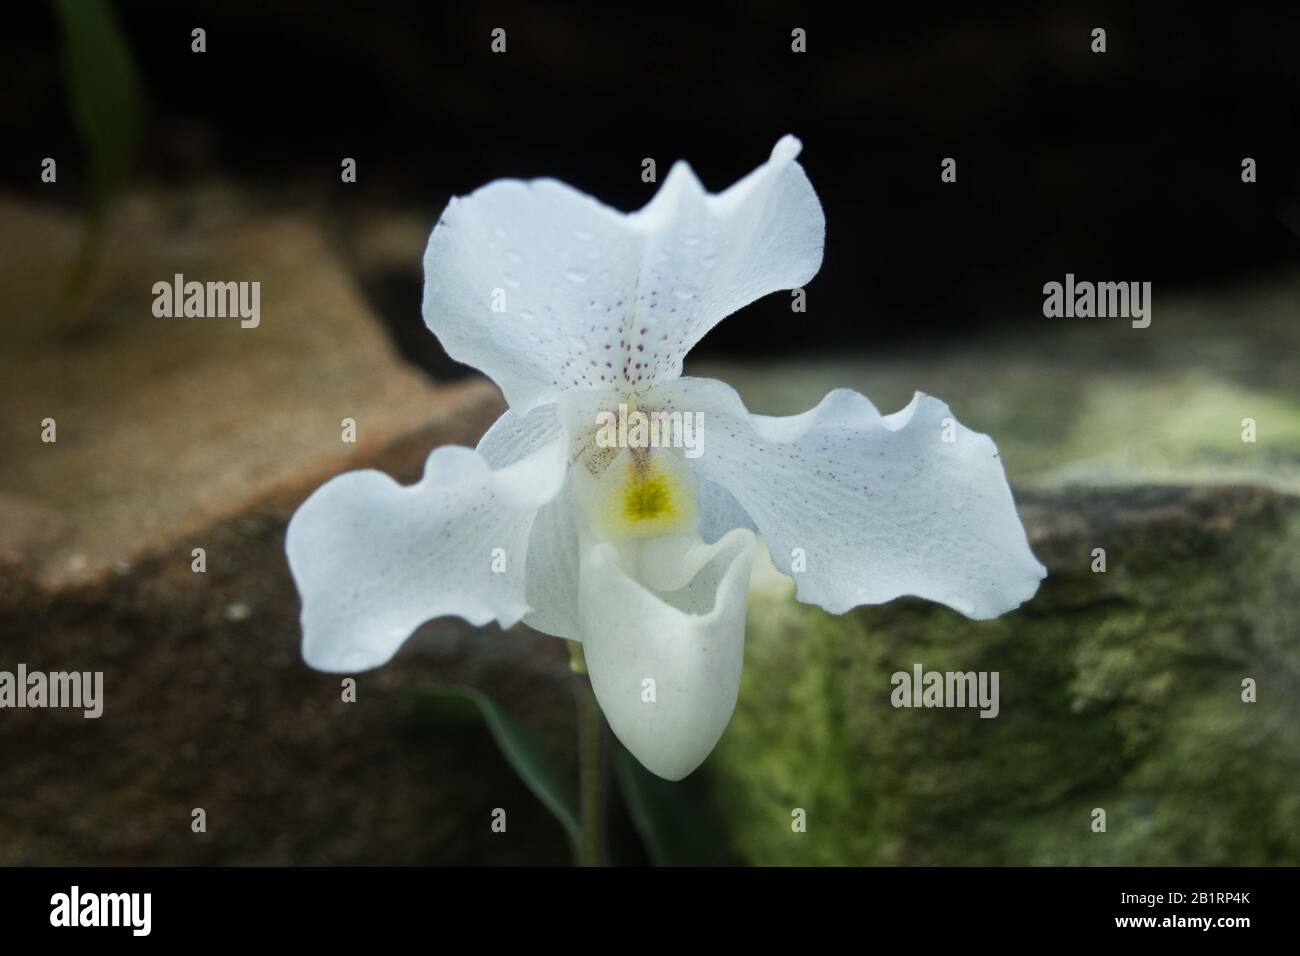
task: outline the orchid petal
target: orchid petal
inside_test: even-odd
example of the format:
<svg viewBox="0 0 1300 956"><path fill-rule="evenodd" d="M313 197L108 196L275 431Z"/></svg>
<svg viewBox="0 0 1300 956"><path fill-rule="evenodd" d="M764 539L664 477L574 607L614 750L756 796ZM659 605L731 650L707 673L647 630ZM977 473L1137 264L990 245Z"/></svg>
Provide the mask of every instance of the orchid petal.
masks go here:
<svg viewBox="0 0 1300 956"><path fill-rule="evenodd" d="M688 536L654 538L625 549L598 542L582 555L580 608L585 659L594 692L614 734L644 766L666 780L680 780L707 758L730 720L738 696L743 656L746 596L756 542L753 532L739 528L711 546Z"/></svg>
<svg viewBox="0 0 1300 956"><path fill-rule="evenodd" d="M512 408L524 412L569 389L642 388L679 376L685 354L718 321L762 295L807 283L821 265L825 224L820 203L797 161L800 143L789 135L777 143L768 161L720 195L708 195L686 163L675 163L656 196L639 212L624 215L555 180L499 180L449 204L431 235L425 254L424 318L450 356L481 369L500 386Z"/></svg>
<svg viewBox="0 0 1300 956"><path fill-rule="evenodd" d="M580 627L578 619L578 539L570 483L566 477L564 486L537 514L529 539L525 577L525 593L530 609L523 619L528 626L547 634L580 641ZM555 441L569 441L556 404L546 404L521 415L508 409L479 441L477 450L492 468L504 468Z"/></svg>
<svg viewBox="0 0 1300 956"><path fill-rule="evenodd" d="M918 392L902 411L883 417L863 395L847 390L832 391L816 408L797 416L777 418L749 414L736 393L723 383L706 379L682 379L668 388L677 407L704 411L706 440L702 456L694 462L698 477L724 486L749 516L770 547L775 566L796 580L798 598L835 613L909 594L940 602L976 620L996 617L1030 598L1047 572L1031 552L992 439L959 425L944 402Z"/></svg>
<svg viewBox="0 0 1300 956"><path fill-rule="evenodd" d="M571 488L567 482L563 489L538 512L528 547L526 577L526 597L531 610L522 619L528 626L543 633L572 640L581 640L581 633L578 609L579 589L579 549Z"/></svg>
<svg viewBox="0 0 1300 956"><path fill-rule="evenodd" d="M376 470L341 474L318 489L301 505L289 524L285 548L302 601L303 657L310 666L326 671L355 672L385 664L420 623L440 615L457 615L478 626L495 619L508 628L529 610L525 595L525 557L535 515L561 489L565 474L564 442L555 440L505 468L493 471L480 453L449 445L432 451L420 482L404 487Z"/></svg>

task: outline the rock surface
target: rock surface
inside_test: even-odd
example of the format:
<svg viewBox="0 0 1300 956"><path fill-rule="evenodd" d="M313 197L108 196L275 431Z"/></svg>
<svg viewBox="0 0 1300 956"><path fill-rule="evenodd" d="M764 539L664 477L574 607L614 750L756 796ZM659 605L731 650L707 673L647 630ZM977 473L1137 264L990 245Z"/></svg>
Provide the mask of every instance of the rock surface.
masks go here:
<svg viewBox="0 0 1300 956"><path fill-rule="evenodd" d="M836 618L777 594L753 596L743 688L736 716L709 764L741 854L764 864L1300 864L1300 465L1300 301L1295 280L1158 300L1151 327L1141 330L1108 320L1041 320L1004 337L852 360L693 364L687 372L730 380L754 412L789 415L810 408L832 387L858 388L886 412L901 408L918 388L947 400L961 422L995 437L1035 552L1049 568L1048 580L1030 604L994 622L972 622L943 607L905 600ZM997 719L980 719L974 711L892 708L890 675L921 663L926 671L999 671L1002 703ZM1241 702L1244 678L1258 681L1258 703ZM791 811L807 810L807 833L791 832ZM1106 809L1108 832L1093 833L1091 812ZM1092 572L1095 548L1106 549L1107 572ZM1242 441L1246 418L1255 422L1255 441Z"/></svg>
<svg viewBox="0 0 1300 956"><path fill-rule="evenodd" d="M382 331L320 227L304 219L204 214L202 195L185 203L161 208L141 201L129 204L108 241L110 251L92 300L93 320L76 338L29 340L0 357L5 413L0 420L0 444L8 452L0 492L0 561L47 589L96 580L210 523L239 513L253 500L277 490L299 491L345 469L374 462L384 449L414 441L416 458L433 432L471 442L502 406L484 382L434 392L420 374L396 361ZM0 235L28 250L23 256L0 255L24 328L36 329L64 273L50 263L68 263L75 251L76 229L68 220L10 204L0 207ZM242 328L238 318L159 318L152 315L153 284L178 274L191 278L261 282L261 320L256 328ZM342 442L343 419L356 421L356 443ZM55 421L57 442L41 441L45 418ZM419 474L408 454L400 464L405 472ZM31 254L48 248L48 260Z"/></svg>
<svg viewBox="0 0 1300 956"><path fill-rule="evenodd" d="M995 438L1012 484L1018 488L1150 484L1253 484L1300 494L1300 277L1284 281L1256 282L1231 289L1159 296L1149 328L1137 329L1115 319L1047 319L1037 315L998 335L874 355L748 362L688 361L687 374L717 377L734 385L754 412L784 415L811 409L829 389L842 387L860 390L885 414L904 407L917 389L945 400L961 423ZM1243 441L1243 418L1254 421L1254 441Z"/></svg>
<svg viewBox="0 0 1300 956"><path fill-rule="evenodd" d="M507 700L565 743L573 733L564 649L523 629L508 636L449 620L430 625L393 668L359 676L357 703L343 703L339 677L309 671L298 656L298 602L283 554L284 526L297 504L327 477L352 468L377 467L410 482L438 443L473 444L503 407L497 391L481 379L438 388L398 360L321 223L309 217L266 216L229 191L199 190L185 198L141 196L127 205L112 231L82 333L56 338L41 323L64 282L78 236L73 220L44 210L0 202L0 279L24 336L0 360L0 669L104 671L104 715L95 721L68 710L0 710L0 749L7 755L0 781L0 864L568 862L565 837L498 756L489 735L474 722L429 732L407 692L431 681L473 683ZM234 319L163 319L152 315L152 284L180 272L190 279L261 280L261 325L245 329ZM509 810L509 837L488 830L493 807ZM341 441L341 420L357 421L357 443ZM195 546L206 549L206 573L190 570ZM57 421L56 443L40 441L45 417ZM206 833L190 829L195 807L206 810Z"/></svg>
<svg viewBox="0 0 1300 956"><path fill-rule="evenodd" d="M758 864L1139 865L1295 865L1300 851L1300 498L1261 488L1118 487L1023 493L1019 503L1032 543L1050 575L1031 603L995 621L973 622L943 607L909 599L836 617L793 601L788 588L752 594L744 680L737 714L709 764L739 852ZM987 720L975 709L898 709L891 704L894 672L913 674L917 663L927 672L999 672L1000 713ZM791 832L793 808L807 811L807 832ZM1257 682L1257 703L1242 702L1245 678ZM1095 808L1106 811L1106 833L1092 832ZM1094 548L1106 549L1106 571L1094 572Z"/></svg>

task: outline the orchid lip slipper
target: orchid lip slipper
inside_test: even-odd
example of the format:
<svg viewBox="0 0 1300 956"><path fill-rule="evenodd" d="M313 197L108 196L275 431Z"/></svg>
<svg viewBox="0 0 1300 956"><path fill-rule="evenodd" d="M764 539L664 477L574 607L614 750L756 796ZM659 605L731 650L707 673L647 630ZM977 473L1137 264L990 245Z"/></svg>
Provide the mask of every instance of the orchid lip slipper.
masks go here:
<svg viewBox="0 0 1300 956"><path fill-rule="evenodd" d="M784 418L750 414L734 390L717 380L681 377L684 356L716 323L764 294L804 286L820 268L826 227L821 204L799 162L800 142L786 135L760 167L718 195L706 192L687 164L676 163L652 201L635 213L622 214L555 180L499 180L449 204L430 236L425 256L424 319L453 358L479 368L499 386L510 406L474 449L441 446L430 453L421 481L406 487L373 470L341 474L311 494L290 521L285 549L302 601L303 656L311 667L353 673L385 664L422 622L451 614L475 624L525 625L581 644L594 694L615 735L645 767L669 781L684 778L708 756L726 728L740 691L749 572L760 548L796 583L796 598L836 614L908 594L940 602L974 619L996 618L1032 597L1046 573L1030 549L992 439L961 426L943 401L918 392L902 410L884 416L860 393L836 389L808 412ZM694 423L684 441L647 439L641 421Z"/></svg>

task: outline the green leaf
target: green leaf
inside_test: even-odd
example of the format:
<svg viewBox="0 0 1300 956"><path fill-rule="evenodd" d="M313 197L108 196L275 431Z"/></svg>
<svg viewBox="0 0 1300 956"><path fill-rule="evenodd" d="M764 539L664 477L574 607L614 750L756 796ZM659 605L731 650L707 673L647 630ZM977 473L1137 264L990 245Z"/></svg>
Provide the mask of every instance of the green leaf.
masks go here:
<svg viewBox="0 0 1300 956"><path fill-rule="evenodd" d="M461 685L430 685L416 691L417 698L427 703L470 704L479 713L506 760L530 791L562 825L573 847L576 860L581 844L582 832L576 783L549 747L530 726L477 689Z"/></svg>
<svg viewBox="0 0 1300 956"><path fill-rule="evenodd" d="M68 332L87 317L77 315L87 293L100 251L106 212L117 192L136 149L141 134L143 110L141 88L137 70L128 45L106 0L53 0L63 34L65 75L71 113L88 156L91 206L67 288L61 301L53 308L53 325Z"/></svg>
<svg viewBox="0 0 1300 956"><path fill-rule="evenodd" d="M615 737L611 742L613 771L630 817L645 846L652 863L657 866L703 866L736 865L740 862L730 842L727 828L716 811L704 772L698 770L681 782L669 782L647 771Z"/></svg>
<svg viewBox="0 0 1300 956"><path fill-rule="evenodd" d="M66 78L72 114L88 154L94 207L98 215L115 194L135 151L142 124L142 109L139 77L127 43L106 0L54 0L63 32Z"/></svg>

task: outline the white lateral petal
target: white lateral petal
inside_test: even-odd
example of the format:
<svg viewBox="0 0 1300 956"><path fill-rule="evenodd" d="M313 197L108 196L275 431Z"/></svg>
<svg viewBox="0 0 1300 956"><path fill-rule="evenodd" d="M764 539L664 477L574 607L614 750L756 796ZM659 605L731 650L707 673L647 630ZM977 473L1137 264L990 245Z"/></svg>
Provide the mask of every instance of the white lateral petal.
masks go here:
<svg viewBox="0 0 1300 956"><path fill-rule="evenodd" d="M666 780L682 780L710 754L734 712L742 669L746 597L756 540L751 531L738 529L712 545L681 539L651 539L622 550L608 543L595 544L582 556L580 602L584 650L589 677L601 708L618 738L645 767ZM634 560L644 578L678 586L672 591L655 591L628 574L628 563ZM652 685L654 700L646 700Z"/></svg>
<svg viewBox="0 0 1300 956"><path fill-rule="evenodd" d="M528 547L526 577L526 598L531 610L522 618L525 624L543 633L572 640L581 640L578 606L579 592L579 540L570 483L566 482L561 491L537 513Z"/></svg>
<svg viewBox="0 0 1300 956"><path fill-rule="evenodd" d="M699 531L704 542L713 543L735 528L747 528L757 530L752 519L731 493L723 486L702 476L697 459L690 463L695 474L699 497L698 509L700 522Z"/></svg>
<svg viewBox="0 0 1300 956"><path fill-rule="evenodd" d="M578 537L570 486L567 478L562 488L537 514L529 537L526 572L526 599L530 609L523 619L525 624L544 633L573 640L581 640L578 613ZM556 441L571 443L556 404L540 405L524 415L508 409L478 443L477 450L492 468L503 468Z"/></svg>
<svg viewBox="0 0 1300 956"><path fill-rule="evenodd" d="M687 165L676 163L651 203L636 213L622 214L555 180L499 180L449 204L431 235L425 254L424 318L452 357L481 369L500 386L511 406L523 412L567 389L638 388L679 376L684 355L716 322L764 294L805 284L820 267L825 227L821 206L796 157L801 146L789 135L776 144L768 161L720 195L707 194Z"/></svg>
<svg viewBox="0 0 1300 956"><path fill-rule="evenodd" d="M500 470L542 449L566 438L566 431L555 403L535 407L525 414L508 408L493 424L477 443L476 450L493 470Z"/></svg>
<svg viewBox="0 0 1300 956"><path fill-rule="evenodd" d="M378 471L349 472L332 479L310 496L292 517L285 542L289 563L302 600L303 657L310 666L331 672L355 672L384 664L421 623L438 616L457 615L478 626L495 619L508 628L529 610L524 593L525 557L535 514L560 490L565 474L565 446L561 440L545 446L501 470L492 471L482 456L466 448L446 445L431 452L421 481L404 487Z"/></svg>
<svg viewBox="0 0 1300 956"><path fill-rule="evenodd" d="M1030 598L1047 572L1031 552L992 439L959 425L944 402L918 392L903 410L884 417L860 393L834 390L815 408L798 416L775 418L749 414L734 391L719 381L685 378L668 387L678 408L704 411L705 452L694 464L699 475L726 488L745 510L768 544L776 567L796 580L798 598L835 613L909 594L943 603L976 620L998 616ZM806 570L794 570L801 559Z"/></svg>

